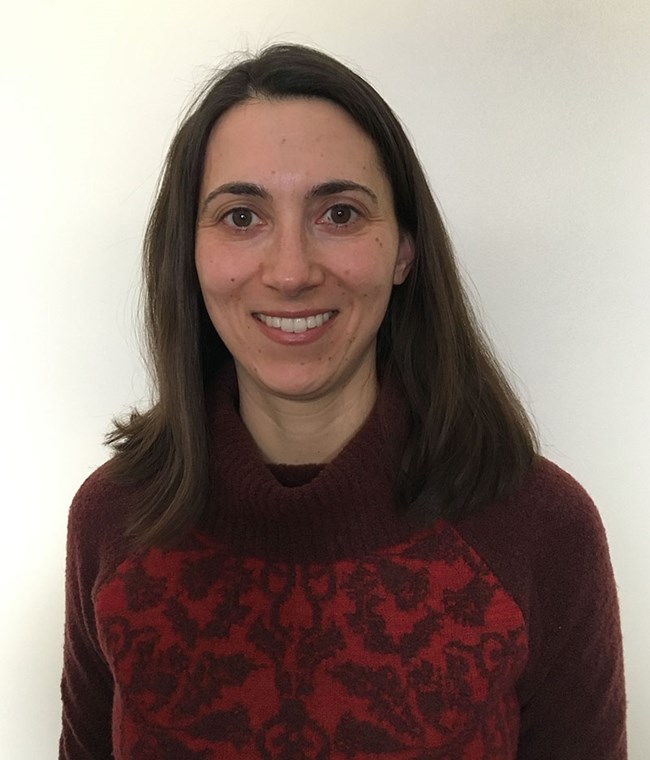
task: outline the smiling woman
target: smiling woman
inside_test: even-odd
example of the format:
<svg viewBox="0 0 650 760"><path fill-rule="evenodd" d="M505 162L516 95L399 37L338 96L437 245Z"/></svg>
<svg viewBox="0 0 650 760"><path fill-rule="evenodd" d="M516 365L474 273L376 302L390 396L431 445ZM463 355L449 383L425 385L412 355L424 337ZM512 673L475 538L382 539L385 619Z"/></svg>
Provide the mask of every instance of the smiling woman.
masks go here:
<svg viewBox="0 0 650 760"><path fill-rule="evenodd" d="M70 511L61 759L326 758L615 759L625 758L625 704L617 600L603 528L591 500L571 477L538 455L530 423L473 321L445 231L419 163L395 115L365 80L323 53L299 46L279 44L220 73L208 84L172 143L146 239L144 262L148 334L158 398L151 408L118 423L109 437L115 456L80 488Z"/></svg>
<svg viewBox="0 0 650 760"><path fill-rule="evenodd" d="M240 395L240 413L267 461L298 464L332 459L362 424L376 400L376 339L393 287L404 282L413 259L411 235L399 233L389 184L372 141L343 110L327 101L299 98L289 100L250 100L225 114L213 130L207 148L196 237L196 266L204 302L214 328L234 358ZM311 401L310 432L297 439L293 430L283 425L279 398L287 402Z"/></svg>

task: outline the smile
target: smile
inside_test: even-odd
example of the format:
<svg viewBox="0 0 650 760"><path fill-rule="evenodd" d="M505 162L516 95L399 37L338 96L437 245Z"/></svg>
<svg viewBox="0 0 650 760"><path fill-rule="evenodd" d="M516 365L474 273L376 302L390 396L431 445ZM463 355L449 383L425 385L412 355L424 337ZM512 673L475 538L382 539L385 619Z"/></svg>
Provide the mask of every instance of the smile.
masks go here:
<svg viewBox="0 0 650 760"><path fill-rule="evenodd" d="M254 317L269 327L279 329L283 332L288 333L302 333L315 328L320 327L332 317L334 312L329 311L305 317L292 318L271 316L266 315L262 313L255 313Z"/></svg>

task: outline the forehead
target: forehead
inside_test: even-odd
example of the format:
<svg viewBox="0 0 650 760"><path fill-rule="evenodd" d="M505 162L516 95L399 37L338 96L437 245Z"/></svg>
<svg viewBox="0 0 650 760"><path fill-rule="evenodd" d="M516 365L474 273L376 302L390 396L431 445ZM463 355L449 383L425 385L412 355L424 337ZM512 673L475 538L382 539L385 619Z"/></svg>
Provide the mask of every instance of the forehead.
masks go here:
<svg viewBox="0 0 650 760"><path fill-rule="evenodd" d="M303 178L307 181L321 180L327 177L342 177L363 182L387 183L376 149L371 139L343 109L329 101L318 99L295 98L279 100L258 99L247 101L232 108L223 115L213 128L207 147L204 168L204 183L239 180L259 181L292 177L296 182Z"/></svg>

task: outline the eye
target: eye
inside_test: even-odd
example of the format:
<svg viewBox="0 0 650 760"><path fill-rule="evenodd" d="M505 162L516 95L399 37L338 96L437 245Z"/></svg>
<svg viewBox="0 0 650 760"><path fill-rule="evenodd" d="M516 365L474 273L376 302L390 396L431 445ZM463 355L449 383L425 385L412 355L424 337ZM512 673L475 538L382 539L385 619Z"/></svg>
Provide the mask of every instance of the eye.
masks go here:
<svg viewBox="0 0 650 760"><path fill-rule="evenodd" d="M327 210L324 215L323 218L326 222L343 227L355 222L359 216L359 212L355 208L348 204L336 204Z"/></svg>
<svg viewBox="0 0 650 760"><path fill-rule="evenodd" d="M247 207L237 207L224 214L222 218L226 225L237 229L245 230L260 222L260 217Z"/></svg>

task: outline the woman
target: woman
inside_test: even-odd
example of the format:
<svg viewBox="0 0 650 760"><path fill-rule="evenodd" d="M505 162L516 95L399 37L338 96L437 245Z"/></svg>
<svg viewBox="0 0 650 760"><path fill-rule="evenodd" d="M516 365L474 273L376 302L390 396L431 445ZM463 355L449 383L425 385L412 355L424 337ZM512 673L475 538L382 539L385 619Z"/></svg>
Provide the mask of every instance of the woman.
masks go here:
<svg viewBox="0 0 650 760"><path fill-rule="evenodd" d="M417 159L395 116L370 85L320 51L280 44L228 69L208 84L172 144L145 243L146 315L158 399L151 409L117 425L110 437L115 456L82 486L70 510L61 758L421 758L625 758L624 694L617 600L602 526L590 499L570 477L538 455L531 426L485 344L468 308L442 222Z"/></svg>

